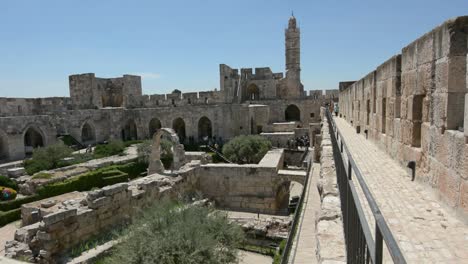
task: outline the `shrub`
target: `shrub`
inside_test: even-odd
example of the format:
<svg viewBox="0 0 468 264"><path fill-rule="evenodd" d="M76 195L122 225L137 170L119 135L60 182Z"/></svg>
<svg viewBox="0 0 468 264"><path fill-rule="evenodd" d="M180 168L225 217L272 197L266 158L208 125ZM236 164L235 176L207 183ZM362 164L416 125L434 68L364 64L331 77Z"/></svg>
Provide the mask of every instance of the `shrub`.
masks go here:
<svg viewBox="0 0 468 264"><path fill-rule="evenodd" d="M241 164L258 163L263 157L270 148L271 150L271 142L267 139L261 136L255 135L247 135L249 136L241 135L243 136L238 136L232 139L226 144L223 147L222 151L224 156L231 161L237 163Z"/></svg>
<svg viewBox="0 0 468 264"><path fill-rule="evenodd" d="M103 145L97 145L94 150L94 158L100 158L107 157L109 156L122 154L125 148L125 144L121 141L111 141L107 144Z"/></svg>
<svg viewBox="0 0 468 264"><path fill-rule="evenodd" d="M17 194L17 193L14 189L2 186L0 186L0 188L1 200L6 201L10 200L14 200L16 198Z"/></svg>
<svg viewBox="0 0 468 264"><path fill-rule="evenodd" d="M5 176L0 175L0 186L3 186L11 188L15 190L18 190L18 184L13 180Z"/></svg>
<svg viewBox="0 0 468 264"><path fill-rule="evenodd" d="M49 179L53 177L53 175L48 173L42 172L34 174L31 178L34 179Z"/></svg>
<svg viewBox="0 0 468 264"><path fill-rule="evenodd" d="M26 172L30 175L43 170L48 170L53 169L59 167L59 164L63 158L68 157L72 154L72 149L71 149L61 142L42 148L38 148L33 151L32 158L24 161L24 165Z"/></svg>
<svg viewBox="0 0 468 264"><path fill-rule="evenodd" d="M21 217L21 209L19 208L5 212L0 212L0 226L3 226L7 224L20 219Z"/></svg>
<svg viewBox="0 0 468 264"><path fill-rule="evenodd" d="M215 212L210 208L193 206L185 207L169 201L162 201L142 213L141 217L137 217L131 226L123 232L121 242L111 251L111 255L103 260L103 263L144 263L236 263L238 259L238 248L244 239L243 232L239 226L229 222L225 215L219 212Z"/></svg>
<svg viewBox="0 0 468 264"><path fill-rule="evenodd" d="M33 196L29 196L21 198L20 198L13 200L0 202L0 211L8 211L13 210L18 208L23 204L24 204L36 201L42 199L42 197L38 195L31 195Z"/></svg>

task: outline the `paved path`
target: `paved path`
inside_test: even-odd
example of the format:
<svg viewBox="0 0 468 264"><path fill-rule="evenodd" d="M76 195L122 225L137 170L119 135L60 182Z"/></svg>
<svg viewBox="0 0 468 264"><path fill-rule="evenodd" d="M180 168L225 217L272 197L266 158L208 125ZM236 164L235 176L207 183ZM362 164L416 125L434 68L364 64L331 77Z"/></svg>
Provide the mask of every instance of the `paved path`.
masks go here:
<svg viewBox="0 0 468 264"><path fill-rule="evenodd" d="M0 228L0 256L4 256L5 254L5 245L7 241L8 241L14 240L14 236L16 231L20 226L21 224L21 219L17 221L13 222L6 225ZM4 263L2 262L0 261L0 263Z"/></svg>
<svg viewBox="0 0 468 264"><path fill-rule="evenodd" d="M468 226L460 221L439 202L432 191L421 183L411 181L408 172L389 156L361 134L356 134L355 130L344 119L335 118L336 123L344 138L357 165L360 169L367 184L378 204L408 263L468 263ZM369 208L365 206L366 215L374 222ZM384 256L385 262L392 263L387 252ZM371 230L376 229L372 223ZM361 200L365 199L361 194Z"/></svg>
<svg viewBox="0 0 468 264"><path fill-rule="evenodd" d="M318 214L320 211L320 197L317 188L317 181L319 177L320 170L320 166L318 163L314 163L311 171L309 175L309 179L308 186L304 187L306 188L305 198L298 226L298 230L293 244L289 258L289 263L300 264L310 264L317 263L316 248L317 248L316 241L317 243L316 232L316 221Z"/></svg>

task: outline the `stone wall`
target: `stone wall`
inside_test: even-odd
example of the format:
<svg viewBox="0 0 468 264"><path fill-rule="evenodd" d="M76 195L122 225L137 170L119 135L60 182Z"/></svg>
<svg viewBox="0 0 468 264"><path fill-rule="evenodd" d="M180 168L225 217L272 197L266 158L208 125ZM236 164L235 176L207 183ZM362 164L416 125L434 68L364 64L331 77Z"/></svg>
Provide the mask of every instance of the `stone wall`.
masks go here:
<svg viewBox="0 0 468 264"><path fill-rule="evenodd" d="M303 184L305 179L305 175L293 176L278 173L283 168L284 158L284 149L270 150L258 164L248 164L244 165L232 164L209 164L203 165L195 169L195 173L197 181L196 188L209 198L215 201L217 207L242 211L257 212L271 214L283 214L287 212L287 206L289 202L289 186L291 181L297 181Z"/></svg>
<svg viewBox="0 0 468 264"><path fill-rule="evenodd" d="M316 227L317 231L317 256L320 263L346 263L346 253L343 229L343 223L341 211L341 206L337 182L336 170L333 156L333 152L328 123L325 115L322 124L320 150L320 178L318 182L318 187L321 199L321 207Z"/></svg>
<svg viewBox="0 0 468 264"><path fill-rule="evenodd" d="M28 225L24 226L16 231L15 240L7 242L5 256L12 258L19 258L38 261L42 263L59 263L60 258L63 253L82 242L87 240L96 235L110 230L116 226L129 222L132 216L138 213L140 209L150 205L163 198L176 198L180 193L184 193L188 185L187 178L177 177L171 177L155 174L127 183L122 183L108 186L98 190L80 194L80 193L65 194L71 197L65 198L57 197L35 202L31 204L23 205L22 210L26 210L22 216L30 221ZM36 217L27 217L33 213ZM37 222L31 224L31 218Z"/></svg>
<svg viewBox="0 0 468 264"><path fill-rule="evenodd" d="M468 112L467 87L468 17L459 17L447 21L403 48L401 53L392 57L362 79L349 85L349 81L340 86L340 115L355 127L357 132L368 133L369 138L374 141L405 167L409 161L416 161L416 180L424 182L435 190L443 201L462 215L468 215L468 175L467 171L468 161Z"/></svg>

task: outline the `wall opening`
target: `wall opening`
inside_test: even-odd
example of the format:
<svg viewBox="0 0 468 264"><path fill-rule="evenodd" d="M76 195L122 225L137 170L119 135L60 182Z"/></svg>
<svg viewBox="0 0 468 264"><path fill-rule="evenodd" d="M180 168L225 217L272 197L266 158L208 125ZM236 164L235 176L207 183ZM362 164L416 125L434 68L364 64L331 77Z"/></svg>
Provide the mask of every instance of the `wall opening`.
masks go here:
<svg viewBox="0 0 468 264"><path fill-rule="evenodd" d="M413 99L412 108L412 117L411 115L413 128L412 131L412 146L415 147L421 147L421 128L423 116L423 104L425 95L414 95L412 101Z"/></svg>
<svg viewBox="0 0 468 264"><path fill-rule="evenodd" d="M82 128L81 135L81 139L83 144L91 144L95 143L95 130L90 124L86 122L83 126Z"/></svg>
<svg viewBox="0 0 468 264"><path fill-rule="evenodd" d="M276 192L275 203L276 211L278 214L282 214L286 215L292 213L289 207L291 206L296 199L297 201L302 192L303 186L301 183L294 181L286 181L279 185Z"/></svg>
<svg viewBox="0 0 468 264"><path fill-rule="evenodd" d="M285 120L288 121L300 121L300 112L299 108L295 105L292 104L287 107L285 111Z"/></svg>
<svg viewBox="0 0 468 264"><path fill-rule="evenodd" d="M250 84L247 90L248 98L248 100L259 100L260 98L260 92L258 86L254 84Z"/></svg>
<svg viewBox="0 0 468 264"><path fill-rule="evenodd" d="M210 119L205 116L204 116L200 118L198 124L198 133L199 141L206 142L208 142L212 137L212 123Z"/></svg>
<svg viewBox="0 0 468 264"><path fill-rule="evenodd" d="M129 119L122 130L122 140L125 141L133 140L137 140L137 129L135 121L133 119Z"/></svg>
<svg viewBox="0 0 468 264"><path fill-rule="evenodd" d="M0 161L6 161L9 159L8 142L7 136L4 132L0 130Z"/></svg>
<svg viewBox="0 0 468 264"><path fill-rule="evenodd" d="M44 145L44 140L42 134L37 130L35 128L29 127L24 135L24 140L25 152L26 156L31 155L34 148L43 147Z"/></svg>
<svg viewBox="0 0 468 264"><path fill-rule="evenodd" d="M382 129L381 131L384 135L386 132L386 98L383 98L382 101L382 115L381 125Z"/></svg>
<svg viewBox="0 0 468 264"><path fill-rule="evenodd" d="M174 119L172 126L172 127L178 136L181 143L185 142L186 134L185 123L183 119L179 117L179 118Z"/></svg>
<svg viewBox="0 0 468 264"><path fill-rule="evenodd" d="M152 138L155 132L156 133L162 126L160 120L157 118L152 118L149 124L149 137Z"/></svg>
<svg viewBox="0 0 468 264"><path fill-rule="evenodd" d="M370 123L370 99L368 99L366 105L367 103L366 108L366 115L367 113L366 120L366 124L369 125Z"/></svg>

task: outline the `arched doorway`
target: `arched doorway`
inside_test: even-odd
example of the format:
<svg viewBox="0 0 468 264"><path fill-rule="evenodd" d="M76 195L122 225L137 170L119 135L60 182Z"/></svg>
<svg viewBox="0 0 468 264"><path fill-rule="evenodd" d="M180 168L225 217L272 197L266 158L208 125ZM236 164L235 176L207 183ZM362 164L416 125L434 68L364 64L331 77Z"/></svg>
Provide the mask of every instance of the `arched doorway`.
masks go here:
<svg viewBox="0 0 468 264"><path fill-rule="evenodd" d="M157 130L161 129L162 126L160 120L157 118L152 118L149 124L149 137L152 138L154 134Z"/></svg>
<svg viewBox="0 0 468 264"><path fill-rule="evenodd" d="M288 106L285 111L285 120L288 121L300 121L300 111L298 107L296 105L292 104Z"/></svg>
<svg viewBox="0 0 468 264"><path fill-rule="evenodd" d="M36 129L32 127L29 127L26 131L24 135L25 154L28 155L32 154L33 149L44 146L44 140L42 134Z"/></svg>
<svg viewBox="0 0 468 264"><path fill-rule="evenodd" d="M247 89L248 99L249 100L259 100L260 98L260 92L258 86L254 84L250 84Z"/></svg>
<svg viewBox="0 0 468 264"><path fill-rule="evenodd" d="M7 161L9 158L8 143L7 134L0 130L0 162L3 161Z"/></svg>
<svg viewBox="0 0 468 264"><path fill-rule="evenodd" d="M81 133L81 139L83 144L91 144L95 143L95 129L87 122L83 125Z"/></svg>
<svg viewBox="0 0 468 264"><path fill-rule="evenodd" d="M133 119L129 119L122 130L122 140L125 141L133 140L137 140L137 129L135 121Z"/></svg>
<svg viewBox="0 0 468 264"><path fill-rule="evenodd" d="M178 169L184 164L185 160L185 153L183 145L179 143L179 137L173 129L167 128L162 128L157 131L153 136L153 138L149 160L148 174L159 173L164 171L165 167L161 159L163 158L164 150L164 146L160 143L162 143L163 136L172 144L171 151L173 156L172 167L174 169Z"/></svg>
<svg viewBox="0 0 468 264"><path fill-rule="evenodd" d="M185 124L184 120L181 118L176 118L173 122L172 127L178 136L181 143L185 142L186 135Z"/></svg>
<svg viewBox="0 0 468 264"><path fill-rule="evenodd" d="M205 116L203 116L203 117L199 119L198 126L198 137L199 141L205 142L212 138L212 124L210 120L210 119Z"/></svg>

